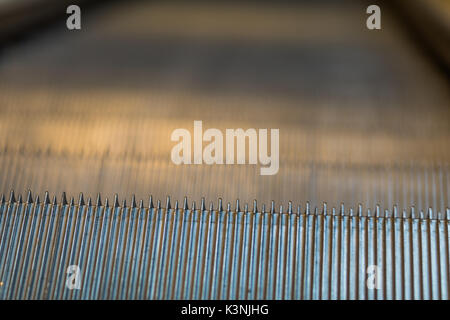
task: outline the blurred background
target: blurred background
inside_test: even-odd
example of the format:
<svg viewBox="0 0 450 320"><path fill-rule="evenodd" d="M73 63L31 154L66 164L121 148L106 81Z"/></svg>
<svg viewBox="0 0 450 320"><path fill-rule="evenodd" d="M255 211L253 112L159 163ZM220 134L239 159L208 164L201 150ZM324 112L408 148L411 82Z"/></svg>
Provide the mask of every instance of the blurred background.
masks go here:
<svg viewBox="0 0 450 320"><path fill-rule="evenodd" d="M0 193L8 194L12 188L23 195L28 189L42 196L46 190L59 197L63 191L76 198L80 191L89 196L130 198L147 199L150 194L162 201L169 194L175 201L187 196L191 201L199 199L250 202L254 199L267 204L272 200L284 205L291 199L294 203L337 206L342 202L351 207L360 203L367 209L379 204L384 208L414 206L419 209L434 208L441 212L450 204L450 93L449 88L450 0L388 1L238 1L92 1L0 0ZM169 138L174 129L185 128L193 132L193 120L203 120L203 128L280 128L280 169L276 176L260 176L259 165L174 165L169 157L174 144ZM81 8L81 30L71 31L66 28L66 6L77 3ZM366 8L370 3L381 6L381 30L368 30Z"/></svg>

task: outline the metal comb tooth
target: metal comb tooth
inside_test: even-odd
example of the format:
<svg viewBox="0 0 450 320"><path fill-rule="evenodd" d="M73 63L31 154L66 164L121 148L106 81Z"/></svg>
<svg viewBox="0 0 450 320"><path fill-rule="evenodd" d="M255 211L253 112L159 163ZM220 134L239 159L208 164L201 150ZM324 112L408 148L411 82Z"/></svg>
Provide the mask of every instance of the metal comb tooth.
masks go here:
<svg viewBox="0 0 450 320"><path fill-rule="evenodd" d="M101 207L102 206L101 197L100 193L98 193L96 204L97 207Z"/></svg>
<svg viewBox="0 0 450 320"><path fill-rule="evenodd" d="M222 206L222 199L218 199L218 211L214 211L213 205L205 207L206 200L201 198L201 210L197 210L194 201L192 207L192 219L162 208L158 199L156 211L144 211L144 202L133 197L129 208L115 196L114 205L123 214L114 214L106 199L103 207L99 193L95 205L89 196L87 206L82 193L76 206L72 197L68 205L65 193L59 207L54 196L52 203L47 191L41 204L37 195L33 206L19 206L23 198L11 191L9 206L0 205L0 281L4 283L0 289L0 299L99 299L308 299L449 299L448 247L449 243L449 211L435 214L431 207L418 218L413 207L408 210L410 219L406 219L406 210L399 211L395 205L390 211L377 206L363 215L362 205L358 206L357 215L351 207L347 212L342 204L338 211L333 207L329 216L326 202L312 210L307 202L304 215L292 215L292 202L288 203L288 211L276 210L272 201L269 215L279 217L270 222L264 218L265 205L260 212L254 199L251 215L247 204L242 212L238 200L234 211L228 203L226 212ZM375 292L364 288L367 279L367 267L377 261L384 285ZM67 289L67 269L70 265L79 267L83 276L80 289L75 291ZM31 273L32 256L37 262L35 273ZM259 279L257 266L267 275ZM26 204L34 203L29 190ZM76 207L86 209L84 214L78 214ZM170 208L170 197L166 197L166 209ZM261 235L260 242L248 235ZM140 218L129 218L140 211ZM154 207L151 196L148 209ZM217 212L225 218L213 218ZM284 279L291 279L288 284L282 285ZM420 230L419 234L412 233L413 228ZM183 209L187 210L186 196ZM405 279L401 283L392 279ZM219 224L215 228L210 221ZM178 213L178 200L175 206ZM366 216L371 220L362 220Z"/></svg>

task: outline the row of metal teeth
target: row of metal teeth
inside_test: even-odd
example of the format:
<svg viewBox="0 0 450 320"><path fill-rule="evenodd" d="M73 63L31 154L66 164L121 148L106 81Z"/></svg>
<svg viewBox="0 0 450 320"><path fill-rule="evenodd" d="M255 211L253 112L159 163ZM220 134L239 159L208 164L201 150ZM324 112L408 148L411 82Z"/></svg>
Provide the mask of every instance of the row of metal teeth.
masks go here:
<svg viewBox="0 0 450 320"><path fill-rule="evenodd" d="M12 191L8 202L3 198L0 204L0 299L450 299L449 244L450 225L448 219L412 219L392 218L325 214L329 210L324 206L321 214L306 207L305 214L288 214L282 211L259 212L255 202L254 211L240 210L239 202L234 212L228 205L225 211L220 200L218 210L207 210L203 199L200 210L195 207L172 209L169 198L164 209L159 201L155 208L150 197L148 208L132 199L130 207L124 200L121 206L116 195L112 206L98 198L95 206L89 198L86 204L82 194L77 204L63 196L60 204L47 193L41 203L38 196L34 201L29 191L25 206L20 195L17 199ZM74 267L79 270L80 288L73 289L69 280ZM371 272L377 271L377 288L369 286Z"/></svg>
<svg viewBox="0 0 450 320"><path fill-rule="evenodd" d="M450 220L450 208L447 208L445 212L438 212L430 208L425 212L423 210L417 211L413 205L408 209L399 209L395 204L391 210L382 209L378 204L374 210L369 209L364 210L361 204L358 205L356 211L352 208L345 209L345 205L342 203L338 209L334 208L328 209L327 203L323 203L322 208L316 208L312 209L309 202L306 202L304 211L301 210L301 205L297 206L296 212L291 201L289 201L286 211L280 204L278 211L274 201L272 201L268 211L264 203L260 211L258 209L257 200L253 200L253 207L250 209L247 203L241 208L239 199L237 199L234 209L229 201L224 210L224 204L221 198L218 199L218 205L215 210L212 200L207 209L205 197L201 199L200 206L198 209L195 201L192 202L191 209L189 208L187 196L184 198L182 207L177 200L172 208L170 196L168 195L164 209L177 211L181 209L194 211L198 210L202 211L206 211L256 213L268 213L304 214L308 215L313 214L317 215L321 214L326 215L356 216L396 218L413 219L429 219ZM81 192L77 203L72 196L68 202L65 191L61 197L61 206L73 206L75 205L82 206L108 207L111 206L107 197L103 206L100 193L95 202L89 197L86 203L83 193ZM137 203L135 196L133 195L129 207L136 208L163 209L161 201L157 200L155 207L153 197L149 197L148 205L146 208L142 199ZM17 200L13 189L11 190L8 202L3 194L0 198L0 204L11 203L23 203L22 195L18 195ZM55 195L51 201L49 192L45 192L43 203L46 204L59 205ZM120 205L119 196L115 194L112 207L119 207L124 208L128 206L125 198ZM40 203L39 195L33 200L31 189L27 194L26 203Z"/></svg>

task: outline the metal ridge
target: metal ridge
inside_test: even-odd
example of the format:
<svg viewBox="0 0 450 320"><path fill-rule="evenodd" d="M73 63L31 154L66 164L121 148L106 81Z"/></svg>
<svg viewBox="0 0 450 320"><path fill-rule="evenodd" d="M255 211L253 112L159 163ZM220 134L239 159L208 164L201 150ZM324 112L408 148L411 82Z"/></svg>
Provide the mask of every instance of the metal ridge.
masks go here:
<svg viewBox="0 0 450 320"><path fill-rule="evenodd" d="M292 202L286 207L276 207L273 201L269 207L262 205L260 211L256 201L250 206L237 200L234 207L218 198L217 210L203 198L198 206L194 201L189 210L187 197L181 204L167 197L164 209L159 199L154 206L154 199L150 195L147 208L133 197L128 205L116 195L112 202L98 195L95 201L80 194L77 203L73 197L68 201L64 192L59 201L46 192L42 200L29 192L24 203L22 196L11 192L8 201L4 195L0 199L0 299L50 299L54 300L121 299L229 299L386 300L420 300L425 299L448 300L450 296L449 210L439 218L430 210L418 213L411 207L409 218L394 207L391 212L377 207L374 211L341 207L329 209L326 204L313 210L308 203L294 213Z"/></svg>
<svg viewBox="0 0 450 320"><path fill-rule="evenodd" d="M222 211L250 213L269 213L305 215L333 215L386 218L403 219L407 218L418 219L441 220L450 220L450 208L446 208L445 212L437 212L430 207L427 211L420 210L416 210L414 205L406 209L399 209L398 205L394 205L391 209L381 208L380 204L373 208L367 208L364 210L360 202L355 209L351 206L346 206L343 202L338 208L334 207L329 208L327 202L323 202L322 206L312 208L309 201L305 202L303 212L301 209L303 205L299 204L295 207L292 201L289 201L287 206L281 205L277 207L274 201L270 201L270 207L266 211L266 205L262 203L261 210L257 210L257 199L253 200L253 207L250 211L246 202L243 210L240 206L240 199L236 200L234 208L230 202L227 203L226 209L223 209L223 199L218 196L217 201L218 206L214 209L214 202L210 201L207 210L205 197L200 200L201 207L197 209L196 200L192 201L191 211ZM95 203L90 196L86 205L84 193L80 193L78 203L73 198L69 206L105 207L109 207L109 199L105 197L105 204L102 204L102 198L101 193L97 194ZM171 207L171 197L167 195L166 202L166 206L162 206L162 201L158 200L158 209L173 210L189 210L188 197L184 197L182 207L178 205L178 199L174 208ZM133 194L131 199L131 207L136 207L139 200L139 207L150 209L154 208L153 203L154 199L152 195L149 196L147 206L144 205L144 199L137 200ZM0 195L0 204L10 204L20 202L16 198L16 193L12 189L8 198L3 194ZM113 207L123 208L127 208L126 199L120 204L119 198L118 194L115 194ZM32 191L28 189L26 203L33 203ZM66 192L62 192L61 199L62 205L69 205L66 198ZM47 190L44 195L44 202L50 203L50 195ZM52 205L57 205L57 197L53 196ZM17 196L22 199L21 193Z"/></svg>

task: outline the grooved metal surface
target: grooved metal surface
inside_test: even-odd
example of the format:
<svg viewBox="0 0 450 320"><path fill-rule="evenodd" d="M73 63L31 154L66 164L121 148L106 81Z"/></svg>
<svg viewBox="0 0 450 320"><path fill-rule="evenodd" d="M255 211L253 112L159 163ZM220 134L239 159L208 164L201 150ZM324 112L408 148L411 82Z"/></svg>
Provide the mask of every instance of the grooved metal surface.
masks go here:
<svg viewBox="0 0 450 320"><path fill-rule="evenodd" d="M0 51L0 193L8 193L11 189L24 193L29 189L39 192L62 193L76 197L80 191L93 197L98 193L110 198L116 193L128 197L145 198L150 191L159 200L171 195L175 200L183 197L251 201L255 199L285 203L293 199L319 207L325 201L331 206L362 204L364 210L375 206L407 208L414 205L419 211L432 207L440 212L450 206L450 118L448 78L443 77L404 34L400 22L388 6L382 6L382 31L366 30L366 3L353 0L305 0L286 3L250 2L145 1L128 0L107 3L92 12L82 5L82 30L73 32L66 29L67 14L64 9L52 28L40 31ZM204 129L280 129L280 171L274 176L260 176L260 165L175 165L169 156L176 143L169 138L174 130L183 127L192 133L194 120L202 120Z"/></svg>
<svg viewBox="0 0 450 320"><path fill-rule="evenodd" d="M35 190L42 198L13 196L0 199L0 299L449 299L450 111L449 77L438 70L419 49L421 40L411 42L390 6L382 6L382 30L370 31L365 26L366 2L317 0L282 3L225 2L217 3L125 0L107 3L92 12L82 5L82 30L70 31L66 28L67 11L48 5L58 14L52 27L40 29L10 43L0 42L0 192ZM280 171L274 176L260 176L260 165L175 165L170 158L172 148L171 133L180 127L192 131L195 120L201 120L205 129L280 129ZM137 204L134 199L145 199L150 191L157 200L169 194L175 199L241 199L240 205L191 206L147 201ZM72 274L72 265L80 269L80 289L70 290L66 285ZM46 190L60 194L64 189L68 199L84 192L78 201L52 200ZM116 192L132 202L89 200L98 193L112 200ZM270 207L241 205L252 200L276 200ZM367 286L372 271L377 270L379 290ZM443 45L444 33L432 32L432 39ZM289 199L311 204L294 209ZM1 27L9 22L0 18L0 35L11 31ZM416 9L420 22L426 21L425 11Z"/></svg>
<svg viewBox="0 0 450 320"><path fill-rule="evenodd" d="M94 205L90 198L86 203L82 194L77 204L72 200L68 204L64 194L61 202L51 201L47 192L42 202L37 198L34 202L29 192L26 202L12 193L8 202L3 196L0 203L0 299L371 299L449 299L449 227L450 209L444 213L428 212L388 210L363 211L360 205L356 210L349 208L330 209L324 204L323 208L313 210L309 207L293 209L291 201L286 208L275 208L274 202L269 208L253 206L223 206L220 199L215 210L212 204L206 208L204 199L196 209L195 202L189 209L186 198L182 207L177 203L172 207L168 198L164 209L159 201L154 207L151 197L147 207L141 200L138 206L134 198L128 206L124 200L121 205L116 197L113 203L101 203L100 196ZM67 270L72 264L79 267L80 289L69 290L66 283L69 278ZM371 289L368 285L372 265L377 265L378 289Z"/></svg>

